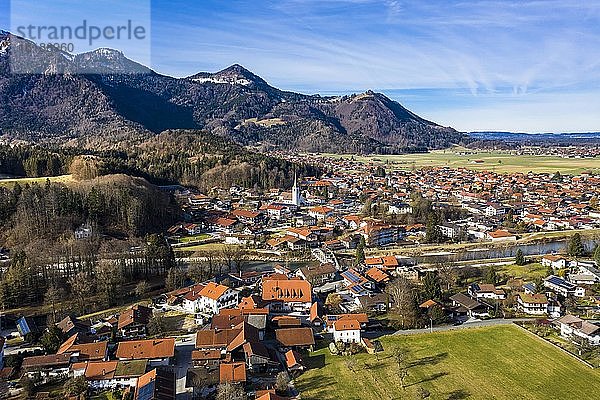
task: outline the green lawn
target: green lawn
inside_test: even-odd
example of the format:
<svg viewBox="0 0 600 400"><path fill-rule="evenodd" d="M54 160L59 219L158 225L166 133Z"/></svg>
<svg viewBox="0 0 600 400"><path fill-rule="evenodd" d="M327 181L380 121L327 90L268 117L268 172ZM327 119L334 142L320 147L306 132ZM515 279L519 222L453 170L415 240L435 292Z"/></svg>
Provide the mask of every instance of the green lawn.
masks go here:
<svg viewBox="0 0 600 400"><path fill-rule="evenodd" d="M533 263L521 266L515 264L502 266L500 267L498 272L501 274L504 274L513 278L521 278L526 281L530 281L540 277L543 278L547 276L548 269L540 264L542 263Z"/></svg>
<svg viewBox="0 0 600 400"><path fill-rule="evenodd" d="M600 171L598 158L592 159L568 159L555 156L512 155L507 152L489 151L474 151L470 154L461 155L462 148L440 150L421 154L387 155L357 156L328 154L328 156L339 158L343 157L348 159L352 157L358 161L378 163L387 163L387 169L410 169L434 166L463 167L475 170L488 170L503 173L525 172L552 173L559 171L566 174L578 174L584 171L591 170ZM475 160L484 161L476 164Z"/></svg>
<svg viewBox="0 0 600 400"><path fill-rule="evenodd" d="M296 379L296 387L300 390L303 399L325 400L342 399L380 400L385 399L415 399L419 388L424 388L431 393L430 399L585 399L600 398L600 373L580 363L549 344L533 337L513 325L492 327L409 336L389 336L381 338L384 349L378 362L375 355L361 354L356 356L357 364L353 373L346 364L347 357L332 356L327 348L315 351L307 361L312 368ZM402 390L397 374L397 367L392 357L393 349L400 346L409 348L409 374L405 381L407 388Z"/></svg>
<svg viewBox="0 0 600 400"><path fill-rule="evenodd" d="M200 235L190 236L179 238L179 243L185 243L199 241L208 239L212 236L208 234L198 234Z"/></svg>

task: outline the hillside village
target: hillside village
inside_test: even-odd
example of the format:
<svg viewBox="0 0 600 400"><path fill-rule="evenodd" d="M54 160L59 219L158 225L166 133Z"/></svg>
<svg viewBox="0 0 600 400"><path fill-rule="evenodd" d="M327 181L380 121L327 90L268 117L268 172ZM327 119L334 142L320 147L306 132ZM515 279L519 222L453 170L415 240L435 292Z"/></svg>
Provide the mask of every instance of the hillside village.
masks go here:
<svg viewBox="0 0 600 400"><path fill-rule="evenodd" d="M597 187L600 182L598 175L562 176L558 174L500 174L448 168L402 171L333 158L327 160L330 170L323 178L297 177L291 192L274 189L265 194L239 186L202 193L181 187L170 187L184 212L181 221L165 231L166 240L178 254L178 269L193 260L212 263L205 280L185 280L173 290L160 289L149 301L90 316L69 315L54 325L43 326L27 315L14 320L4 319L0 372L10 393L20 386L43 398L57 385L71 385L75 394L83 390L97 397L107 392L134 400L189 398L212 398L225 389L257 399L301 398L293 380L314 366L307 361L313 351L327 346L332 355L375 354L384 350L377 338L406 328L427 331L497 320L514 322L543 337L574 354L585 348L588 361L594 362L600 342L600 326L593 321L600 311L600 268L591 256L594 245L579 233L600 228ZM471 265L469 259L444 259L444 247L472 243L505 249L506 255ZM559 251L546 254L522 253L521 240L540 233L570 233ZM418 249L422 246L438 246L438 257L421 260L396 253L400 249ZM74 232L76 240L85 240L95 234L92 226L83 226ZM285 260L272 266L250 267L250 259ZM228 254L209 249L214 245L236 250ZM182 322L171 327L172 318Z"/></svg>

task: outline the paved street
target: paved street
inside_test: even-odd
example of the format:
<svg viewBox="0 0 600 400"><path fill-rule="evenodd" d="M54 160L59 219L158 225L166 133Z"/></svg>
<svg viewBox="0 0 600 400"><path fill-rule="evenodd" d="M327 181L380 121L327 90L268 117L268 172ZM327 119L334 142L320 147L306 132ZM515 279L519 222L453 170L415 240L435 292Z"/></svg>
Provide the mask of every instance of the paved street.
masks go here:
<svg viewBox="0 0 600 400"><path fill-rule="evenodd" d="M177 351L176 368L175 372L177 377L176 388L177 400L187 400L191 398L190 392L188 392L185 386L187 370L191 367L191 354L195 346L195 334L188 334L190 335L181 336L176 338L176 353Z"/></svg>

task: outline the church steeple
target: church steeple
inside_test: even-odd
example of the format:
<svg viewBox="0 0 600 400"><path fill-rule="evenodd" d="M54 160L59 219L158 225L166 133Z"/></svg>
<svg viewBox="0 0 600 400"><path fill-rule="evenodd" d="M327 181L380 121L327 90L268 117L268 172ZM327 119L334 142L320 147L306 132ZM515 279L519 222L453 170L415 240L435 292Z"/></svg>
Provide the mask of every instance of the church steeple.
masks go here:
<svg viewBox="0 0 600 400"><path fill-rule="evenodd" d="M301 197L300 188L298 185L296 171L294 174L294 184L292 188L292 203L297 206L301 206Z"/></svg>

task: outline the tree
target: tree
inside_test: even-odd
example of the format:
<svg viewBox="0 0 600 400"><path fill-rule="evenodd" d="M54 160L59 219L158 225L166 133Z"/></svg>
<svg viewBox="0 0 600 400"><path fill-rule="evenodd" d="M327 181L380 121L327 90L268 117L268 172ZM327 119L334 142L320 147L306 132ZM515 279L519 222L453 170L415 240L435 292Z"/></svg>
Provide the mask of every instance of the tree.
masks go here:
<svg viewBox="0 0 600 400"><path fill-rule="evenodd" d="M409 350L405 348L401 347L394 350L393 355L394 360L397 365L398 371L397 371L401 386L404 391L405 388L405 380L408 376L409 362L408 363L409 355Z"/></svg>
<svg viewBox="0 0 600 400"><path fill-rule="evenodd" d="M441 263L437 265L438 275L440 279L440 283L445 287L447 291L450 291L452 287L456 284L457 278L456 269L449 263Z"/></svg>
<svg viewBox="0 0 600 400"><path fill-rule="evenodd" d="M245 400L245 393L241 385L237 383L226 382L221 384L217 388L217 393L216 400Z"/></svg>
<svg viewBox="0 0 600 400"><path fill-rule="evenodd" d="M148 323L147 327L149 335L159 336L165 333L167 328L165 318L164 320L163 316L159 313L153 316Z"/></svg>
<svg viewBox="0 0 600 400"><path fill-rule="evenodd" d="M426 243L440 243L444 241L444 237L438 225L438 219L435 214L431 214L429 217L426 225L425 240Z"/></svg>
<svg viewBox="0 0 600 400"><path fill-rule="evenodd" d="M82 271L73 276L69 280L69 284L71 288L71 293L74 295L77 306L78 311L82 314L85 312L86 308L89 304L89 299L94 292L94 280L92 276L88 276L85 272Z"/></svg>
<svg viewBox="0 0 600 400"><path fill-rule="evenodd" d="M597 266L600 267L600 244L598 244L595 249L594 254L594 259L596 263Z"/></svg>
<svg viewBox="0 0 600 400"><path fill-rule="evenodd" d="M357 362L356 357L352 354L346 359L345 363L346 367L352 372L356 372Z"/></svg>
<svg viewBox="0 0 600 400"><path fill-rule="evenodd" d="M52 312L49 317L50 317L50 323L53 324L57 322L57 306L64 297L65 292L63 288L52 283L48 288L44 296L44 303L50 306Z"/></svg>
<svg viewBox="0 0 600 400"><path fill-rule="evenodd" d="M285 394L283 395L287 394L290 381L291 381L290 377L288 373L284 371L283 371L279 373L278 373L276 378L275 387L278 393Z"/></svg>
<svg viewBox="0 0 600 400"><path fill-rule="evenodd" d="M498 276L496 271L496 267L494 265L490 265L485 268L484 279L486 283L492 284L494 285L498 283Z"/></svg>
<svg viewBox="0 0 600 400"><path fill-rule="evenodd" d="M59 348L63 341L63 334L60 328L54 325L49 326L40 339L40 342L45 351L49 354L54 354Z"/></svg>
<svg viewBox="0 0 600 400"><path fill-rule="evenodd" d="M121 289L124 278L123 272L121 266L113 262L113 260L103 260L96 267L95 272L97 287L97 291L104 305L108 307L118 304L121 294L122 294Z"/></svg>
<svg viewBox="0 0 600 400"><path fill-rule="evenodd" d="M580 257L585 255L585 247L584 247L580 233L576 232L571 238L568 245L568 254L573 257Z"/></svg>
<svg viewBox="0 0 600 400"><path fill-rule="evenodd" d="M182 270L178 267L173 267L168 270L165 284L167 289L167 290L171 291L180 288L184 286L185 279L185 275Z"/></svg>
<svg viewBox="0 0 600 400"><path fill-rule="evenodd" d="M341 296L339 294L335 293L331 293L327 295L327 297L325 303L326 306L333 310L337 310L342 302L343 300Z"/></svg>
<svg viewBox="0 0 600 400"><path fill-rule="evenodd" d="M74 396L78 396L86 392L88 388L88 383L83 375L68 380L64 383L63 388L63 392L65 396L69 397Z"/></svg>
<svg viewBox="0 0 600 400"><path fill-rule="evenodd" d="M365 262L365 250L366 244L364 236L361 235L360 240L357 246L356 251L356 264L359 265Z"/></svg>
<svg viewBox="0 0 600 400"><path fill-rule="evenodd" d="M526 261L523 253L521 249L518 249L516 255L515 259L515 263L516 265L521 266L526 265Z"/></svg>
<svg viewBox="0 0 600 400"><path fill-rule="evenodd" d="M136 285L135 289L135 293L137 297L141 297L147 293L149 289L149 286L147 282L145 281L141 281Z"/></svg>
<svg viewBox="0 0 600 400"><path fill-rule="evenodd" d="M418 307L416 295L416 291L412 283L405 278L400 277L386 285L386 291L390 296L394 306L392 311L401 317L400 322L400 326L403 328L416 326L418 319Z"/></svg>
<svg viewBox="0 0 600 400"><path fill-rule="evenodd" d="M25 393L28 399L34 392L35 388L35 384L31 378L26 374L24 374L21 378L19 382Z"/></svg>
<svg viewBox="0 0 600 400"><path fill-rule="evenodd" d="M441 288L440 281L438 274L432 271L428 271L425 275L423 279L423 288L424 296L428 299L440 299L442 294Z"/></svg>

